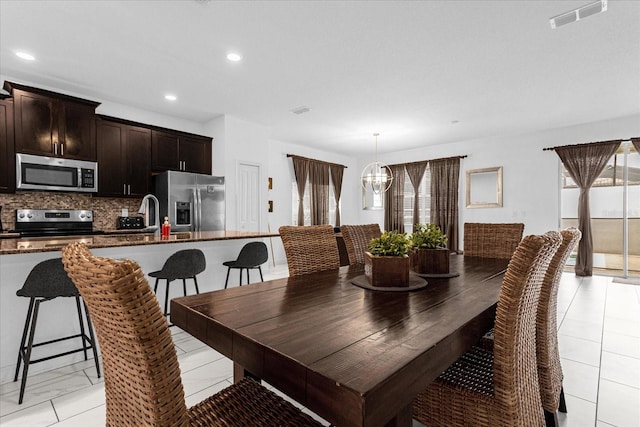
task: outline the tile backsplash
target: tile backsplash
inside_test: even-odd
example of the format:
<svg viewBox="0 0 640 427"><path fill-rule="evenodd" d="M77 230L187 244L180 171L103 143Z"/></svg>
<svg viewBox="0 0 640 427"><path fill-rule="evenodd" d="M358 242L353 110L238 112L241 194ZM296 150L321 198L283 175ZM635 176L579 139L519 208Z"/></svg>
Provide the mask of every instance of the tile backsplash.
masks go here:
<svg viewBox="0 0 640 427"><path fill-rule="evenodd" d="M0 217L3 230L12 230L15 226L15 209L81 209L94 210L94 230L110 230L116 228L117 217L121 215L122 209L128 209L129 216L138 216L137 212L141 202L142 198L120 198L96 197L90 194L22 191L14 194L0 194L0 205L2 209Z"/></svg>

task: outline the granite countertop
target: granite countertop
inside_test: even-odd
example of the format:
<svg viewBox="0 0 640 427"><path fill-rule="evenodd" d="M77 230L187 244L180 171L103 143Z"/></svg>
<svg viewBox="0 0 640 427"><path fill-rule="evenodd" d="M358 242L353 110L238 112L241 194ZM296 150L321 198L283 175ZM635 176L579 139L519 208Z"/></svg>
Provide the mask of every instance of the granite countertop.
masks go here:
<svg viewBox="0 0 640 427"><path fill-rule="evenodd" d="M136 232L113 230L113 234L105 231L105 234L99 235L56 237L22 238L17 237L0 239L0 255L34 253L41 252L58 251L69 243L77 241L84 243L90 248L105 248L123 246L129 246L194 242L273 237L279 237L278 233L259 232L225 231L181 232L172 233L167 239L144 230Z"/></svg>

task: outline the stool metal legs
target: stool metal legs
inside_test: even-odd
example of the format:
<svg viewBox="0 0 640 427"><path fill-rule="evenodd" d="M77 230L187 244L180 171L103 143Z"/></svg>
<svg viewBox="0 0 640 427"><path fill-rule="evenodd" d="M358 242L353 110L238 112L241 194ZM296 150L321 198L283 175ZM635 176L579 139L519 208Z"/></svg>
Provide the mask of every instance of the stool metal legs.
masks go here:
<svg viewBox="0 0 640 427"><path fill-rule="evenodd" d="M38 299L34 297L30 298L29 306L18 354L18 358L13 382L17 381L20 371L21 363L23 366L20 392L18 404L21 404L23 400L29 367L29 365L40 362L82 351L84 354L84 359L88 360L87 349L92 348L98 379L101 375L94 334L90 318L89 313L85 305L85 312L89 336L86 335L85 330L80 303L80 297L75 296L80 328L80 333L74 335L33 344L37 320L41 303L52 300L54 298L42 298ZM74 338L82 338L82 348L68 351L34 360L31 360L32 348L67 340Z"/></svg>
<svg viewBox="0 0 640 427"><path fill-rule="evenodd" d="M172 280L165 279L166 281L165 293L164 310L164 315L167 316L169 315L168 311L169 291L169 286ZM154 292L157 296L158 286L160 278L156 278L154 286ZM194 280L195 289L197 294L199 294L199 289L196 277L189 277ZM186 283L186 278L183 278L183 292L184 296L187 296Z"/></svg>
<svg viewBox="0 0 640 427"><path fill-rule="evenodd" d="M244 269L246 269L247 280L247 284L251 283L250 280L250 270L251 268L239 268L239 286L242 286L242 273ZM225 283L225 287L223 288L227 289L229 276L230 271L232 267L228 267ZM261 265L256 267L251 267L253 268L257 268L259 270L260 276L262 282L264 281L263 276L261 269Z"/></svg>

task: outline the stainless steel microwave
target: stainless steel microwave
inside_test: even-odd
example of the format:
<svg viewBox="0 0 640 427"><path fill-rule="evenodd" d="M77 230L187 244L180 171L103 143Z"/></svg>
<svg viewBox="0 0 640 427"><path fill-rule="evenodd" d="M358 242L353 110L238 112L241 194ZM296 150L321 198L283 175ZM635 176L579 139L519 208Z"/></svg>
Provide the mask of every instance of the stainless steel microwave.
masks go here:
<svg viewBox="0 0 640 427"><path fill-rule="evenodd" d="M97 192L98 172L98 166L96 162L84 161L60 158L40 156L18 153L16 157L16 188L23 190L37 190L83 192Z"/></svg>

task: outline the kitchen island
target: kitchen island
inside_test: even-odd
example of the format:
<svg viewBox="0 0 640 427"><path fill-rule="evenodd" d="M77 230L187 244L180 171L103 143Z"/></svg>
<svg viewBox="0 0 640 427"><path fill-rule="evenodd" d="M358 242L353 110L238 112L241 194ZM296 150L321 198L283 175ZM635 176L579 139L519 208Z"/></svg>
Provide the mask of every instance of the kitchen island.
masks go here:
<svg viewBox="0 0 640 427"><path fill-rule="evenodd" d="M44 260L61 256L60 249L72 241L80 241L86 244L96 256L114 258L127 258L136 261L146 274L160 269L170 255L181 249L199 249L204 252L207 263L205 271L198 275L198 282L201 293L224 288L227 269L221 262L235 259L243 245L252 240L264 241L269 249L269 260L262 268L268 270L272 263L270 237L277 250L281 250L282 244L277 233L232 231L213 231L209 232L175 232L167 238L147 233L106 234L81 236L34 238L0 238L0 339L2 343L0 350L0 384L13 381L19 344L28 306L28 299L16 296L16 291L21 288L28 274L37 263ZM73 298L59 298L43 304L39 316L35 340L39 342L76 333L78 324ZM30 375L64 366L82 360L82 352L32 365L29 370ZM62 342L34 350L34 357L65 351L79 343ZM176 281L170 288L170 298L182 295L182 285ZM238 276L232 274L229 280L229 286L238 286ZM187 293L194 293L193 281L187 279ZM260 280L256 271L251 277L252 281ZM158 290L164 295L164 280ZM147 277L152 287L155 279ZM29 384L25 392L29 394Z"/></svg>

